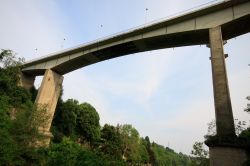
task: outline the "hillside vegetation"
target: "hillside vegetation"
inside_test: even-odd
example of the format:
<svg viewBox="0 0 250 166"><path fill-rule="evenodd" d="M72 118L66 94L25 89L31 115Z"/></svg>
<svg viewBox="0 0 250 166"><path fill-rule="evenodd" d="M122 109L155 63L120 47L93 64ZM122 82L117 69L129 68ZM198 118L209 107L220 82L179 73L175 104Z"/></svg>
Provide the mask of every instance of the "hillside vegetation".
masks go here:
<svg viewBox="0 0 250 166"><path fill-rule="evenodd" d="M35 97L38 91L34 88L28 91L18 86L21 60L16 58L12 51L8 50L2 50L0 54L0 165L4 166L11 165L40 165L89 166L100 166L139 165L165 165L169 166L174 165L194 165L195 163L192 158L183 154L178 154L171 149L150 141L149 137L142 138L138 132L131 124L118 124L115 126L108 124L101 126L99 122L100 118L97 110L90 103L79 103L77 100L71 99L64 101L60 98L57 105L51 129L53 136L51 143L49 147L44 147L36 148L32 146L32 142L43 139L42 135L38 132L38 126L45 121L41 112L46 110L38 110L34 104Z"/></svg>

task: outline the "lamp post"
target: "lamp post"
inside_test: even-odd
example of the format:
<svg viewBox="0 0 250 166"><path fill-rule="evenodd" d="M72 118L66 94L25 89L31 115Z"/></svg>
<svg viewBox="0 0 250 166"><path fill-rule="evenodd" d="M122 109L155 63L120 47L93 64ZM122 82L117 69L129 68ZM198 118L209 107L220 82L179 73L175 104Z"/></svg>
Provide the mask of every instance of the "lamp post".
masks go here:
<svg viewBox="0 0 250 166"><path fill-rule="evenodd" d="M147 22L147 13L149 9L147 7L145 10L145 25Z"/></svg>

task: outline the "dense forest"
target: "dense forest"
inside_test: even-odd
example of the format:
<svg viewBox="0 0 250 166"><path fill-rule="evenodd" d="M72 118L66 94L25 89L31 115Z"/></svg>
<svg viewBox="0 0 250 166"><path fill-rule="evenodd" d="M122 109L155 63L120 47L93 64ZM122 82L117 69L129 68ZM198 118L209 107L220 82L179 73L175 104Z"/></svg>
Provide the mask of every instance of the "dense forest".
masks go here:
<svg viewBox="0 0 250 166"><path fill-rule="evenodd" d="M108 124L101 126L99 122L100 118L97 110L90 103L80 103L72 98L64 102L60 96L56 109L51 129L53 136L49 147L39 147L33 146L32 142L43 139L43 137L38 131L38 126L45 121L44 117L35 105L33 104L37 93L37 89L33 88L29 91L19 86L18 86L20 71L20 66L24 60L16 57L12 51L8 50L2 50L0 54L0 165L42 165L89 166L100 166L139 165L165 166L178 165L208 165L207 152L202 149L202 144L198 144L194 145L193 157L178 153L168 147L165 147L151 141L149 137L141 137L138 131L130 124L118 124L115 126Z"/></svg>

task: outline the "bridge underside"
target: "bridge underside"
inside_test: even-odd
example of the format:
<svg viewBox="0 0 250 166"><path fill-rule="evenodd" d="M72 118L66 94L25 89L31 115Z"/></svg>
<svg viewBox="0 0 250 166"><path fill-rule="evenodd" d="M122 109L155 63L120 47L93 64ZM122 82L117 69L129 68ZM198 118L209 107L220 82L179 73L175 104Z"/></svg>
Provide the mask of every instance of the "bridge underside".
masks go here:
<svg viewBox="0 0 250 166"><path fill-rule="evenodd" d="M250 2L247 0L230 0L232 1L227 1L199 10L174 18L161 22L140 28L102 40L96 41L92 43L57 53L50 56L26 63L23 67L22 71L26 74L32 76L43 75L48 68L62 75L83 67L106 60L118 57L135 53L160 49L185 46L208 44L209 42L209 29L220 26L222 31L223 40L228 40L243 34L250 32Z"/></svg>
<svg viewBox="0 0 250 166"><path fill-rule="evenodd" d="M51 69L56 72L62 75L83 67L99 62L110 59L130 54L147 51L161 49L176 47L185 46L200 45L209 43L209 29L202 29L204 30L186 31L188 32L177 33L159 36L137 40L124 43L106 48L101 50L95 51L73 59L52 68ZM223 39L227 40L250 32L250 14L241 18L235 20L229 23L222 25L222 31ZM36 69L34 70L29 70L23 72L32 76L43 75L47 69Z"/></svg>

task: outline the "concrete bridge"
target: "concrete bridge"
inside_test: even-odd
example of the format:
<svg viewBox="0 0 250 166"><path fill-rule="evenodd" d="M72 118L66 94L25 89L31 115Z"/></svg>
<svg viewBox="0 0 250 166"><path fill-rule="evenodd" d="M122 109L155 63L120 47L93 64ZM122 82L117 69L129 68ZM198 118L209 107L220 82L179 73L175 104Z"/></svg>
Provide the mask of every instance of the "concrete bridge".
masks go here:
<svg viewBox="0 0 250 166"><path fill-rule="evenodd" d="M217 132L217 135L223 137L234 137L235 133L233 116L225 62L225 57L223 49L224 40L225 41L243 34L250 32L250 0L225 0L225 1L208 6L204 8L156 23L139 28L101 40L53 54L42 58L25 63L22 67L21 85L28 89L33 86L35 77L40 75L44 75L44 77L36 99L36 105L47 105L47 112L50 118L48 124L40 128L41 132L48 136L46 144L49 144L51 135L50 128L63 80L63 75L75 70L95 63L114 58L134 53L160 49L166 48L186 46L207 44L211 51L211 58L215 108ZM210 147L210 165L241 165L242 161L246 160L246 153L243 149L237 148L216 146L218 147Z"/></svg>

